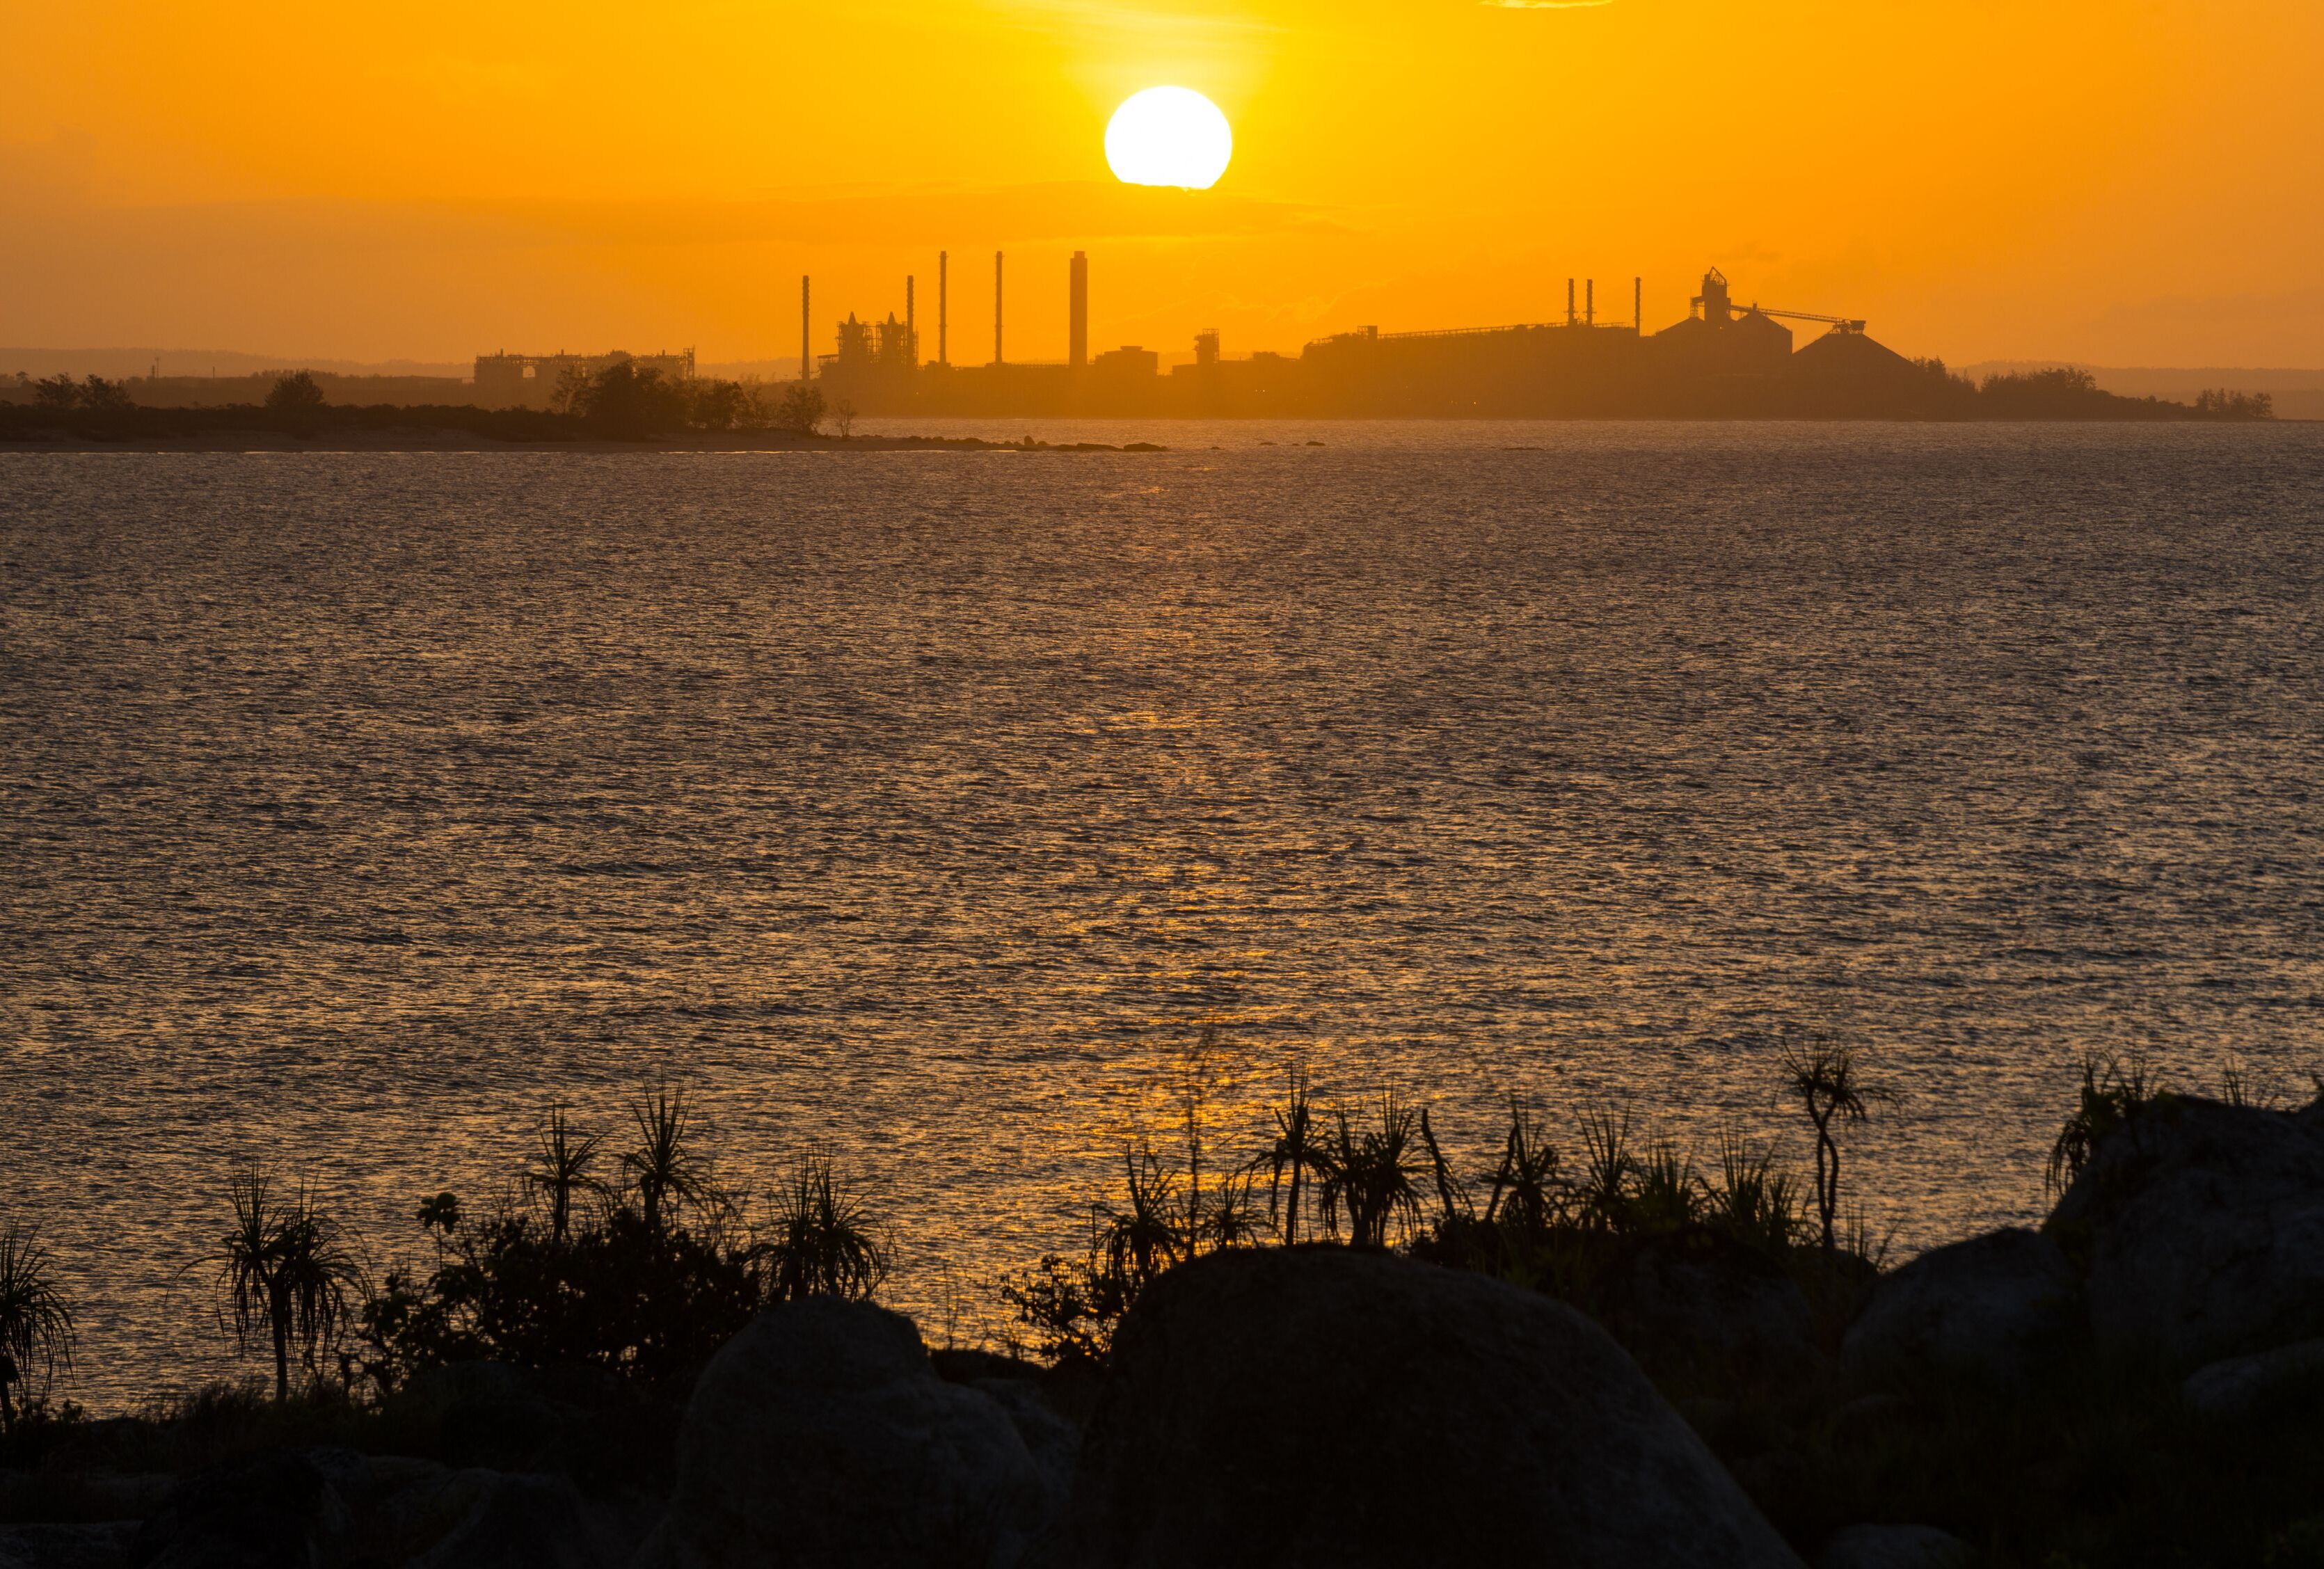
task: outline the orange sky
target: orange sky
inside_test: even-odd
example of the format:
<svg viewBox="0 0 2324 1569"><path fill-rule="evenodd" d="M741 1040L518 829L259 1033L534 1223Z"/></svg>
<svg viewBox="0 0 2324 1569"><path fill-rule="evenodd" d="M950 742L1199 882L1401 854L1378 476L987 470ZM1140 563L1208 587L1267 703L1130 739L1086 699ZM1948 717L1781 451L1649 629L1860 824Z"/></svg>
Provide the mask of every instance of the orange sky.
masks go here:
<svg viewBox="0 0 2324 1569"><path fill-rule="evenodd" d="M990 355L990 251L1010 250L1011 358L1063 355L1065 255L1091 252L1093 347L1132 340L1178 354L1199 327L1222 328L1229 353L1279 348L1361 322L1393 329L1541 319L1561 311L1566 275L1594 275L1621 307L1643 273L1650 326L1678 318L1704 265L1721 264L1745 299L1869 318L1874 336L1907 353L2189 365L2324 365L2324 115L2316 109L2324 29L2320 0L1670 0L1554 6L1437 0L865 0L814 7L761 0L0 0L0 344L212 346L352 358L461 359L479 350L694 346L714 361L795 355L798 274L816 274L819 318L901 307L901 274L918 272L930 349L936 250L954 253L953 357ZM1208 93L1235 124L1236 162L1209 193L1132 190L1111 180L1101 149L1105 116L1131 90L1165 81Z"/></svg>

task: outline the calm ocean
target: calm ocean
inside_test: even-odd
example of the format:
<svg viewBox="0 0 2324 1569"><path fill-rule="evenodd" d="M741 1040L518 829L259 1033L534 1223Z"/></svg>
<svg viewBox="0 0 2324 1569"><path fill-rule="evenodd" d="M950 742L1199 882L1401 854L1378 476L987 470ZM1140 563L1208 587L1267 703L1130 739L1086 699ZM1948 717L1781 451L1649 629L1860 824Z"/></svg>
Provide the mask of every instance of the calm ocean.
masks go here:
<svg viewBox="0 0 2324 1569"><path fill-rule="evenodd" d="M641 1084L666 1076L696 1097L730 1182L757 1185L810 1146L838 1150L896 1227L899 1306L990 1324L995 1276L1065 1241L1130 1131L1161 1118L1167 1065L1206 1020L1223 1027L1231 1066L1212 1133L1223 1150L1256 1148L1258 1106L1300 1058L1328 1096L1397 1086L1479 1160L1509 1094L1534 1097L1561 1128L1582 1103L1628 1101L1643 1130L1709 1149L1722 1127L1805 1148L1750 1031L1798 1023L1862 1042L1895 1099L1850 1137L1848 1191L1901 1251L2040 1212L2044 1153L2086 1051L2144 1052L2167 1081L2215 1088L2231 1061L2288 1097L2324 1064L2324 427L1009 425L992 434L1167 441L1167 453L0 455L0 1222L33 1223L66 1266L83 1330L76 1396L103 1408L230 1369L199 1271L237 1161L303 1176L362 1228L376 1266L422 1254L412 1207L438 1189L492 1195L553 1099L608 1127Z"/></svg>

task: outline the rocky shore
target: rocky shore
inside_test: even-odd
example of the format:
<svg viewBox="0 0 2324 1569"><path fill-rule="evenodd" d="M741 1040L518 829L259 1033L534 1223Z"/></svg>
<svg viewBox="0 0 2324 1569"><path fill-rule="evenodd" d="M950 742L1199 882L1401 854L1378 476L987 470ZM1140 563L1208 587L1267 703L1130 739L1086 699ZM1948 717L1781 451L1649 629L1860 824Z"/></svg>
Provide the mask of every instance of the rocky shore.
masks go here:
<svg viewBox="0 0 2324 1569"><path fill-rule="evenodd" d="M2040 1230L2005 1230L1938 1249L1864 1284L1843 1315L1748 1256L1683 1235L1640 1246L1582 1310L1523 1283L1379 1251L1321 1244L1222 1248L1164 1274L1130 1309L1105 1363L1047 1366L981 1351L928 1350L910 1321L869 1303L813 1297L765 1309L680 1389L473 1362L431 1369L336 1434L248 1431L210 1444L139 1418L80 1424L33 1468L0 1475L0 1569L404 1564L419 1569L720 1569L728 1565L977 1565L991 1569L1323 1564L1800 1565L1854 1569L1979 1564L2246 1564L2270 1568L2324 1562L2324 1104L2288 1112L2175 1095L2161 1098L2094 1148Z"/></svg>

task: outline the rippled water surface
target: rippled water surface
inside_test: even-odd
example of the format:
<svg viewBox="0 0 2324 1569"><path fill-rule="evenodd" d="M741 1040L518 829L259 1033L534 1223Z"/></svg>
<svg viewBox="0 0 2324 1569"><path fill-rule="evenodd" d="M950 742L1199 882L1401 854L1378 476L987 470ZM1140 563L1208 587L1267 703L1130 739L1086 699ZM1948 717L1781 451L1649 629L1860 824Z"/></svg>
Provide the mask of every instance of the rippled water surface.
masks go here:
<svg viewBox="0 0 2324 1569"><path fill-rule="evenodd" d="M2043 1156L2082 1051L2139 1048L2176 1079L2213 1084L2231 1056L2289 1092L2321 1067L2324 429L1221 425L1035 433L1168 441L1166 454L0 455L0 1216L37 1221L79 1300L82 1397L106 1406L226 1365L192 1260L219 1227L225 1174L249 1157L305 1174L362 1224L376 1261L419 1252L411 1206L439 1187L491 1192L553 1097L601 1121L657 1075L693 1088L733 1181L760 1181L807 1146L836 1146L896 1223L904 1306L989 1315L990 1279L1063 1240L1128 1130L1158 1114L1166 1065L1204 1020L1224 1022L1235 1066L1216 1137L1233 1145L1295 1056L1331 1094L1397 1084L1474 1147L1511 1091L1551 1110L1628 1096L1644 1123L1704 1143L1727 1122L1797 1141L1748 1029L1798 1021L1867 1042L1896 1100L1852 1139L1851 1188L1907 1248L2038 1208Z"/></svg>

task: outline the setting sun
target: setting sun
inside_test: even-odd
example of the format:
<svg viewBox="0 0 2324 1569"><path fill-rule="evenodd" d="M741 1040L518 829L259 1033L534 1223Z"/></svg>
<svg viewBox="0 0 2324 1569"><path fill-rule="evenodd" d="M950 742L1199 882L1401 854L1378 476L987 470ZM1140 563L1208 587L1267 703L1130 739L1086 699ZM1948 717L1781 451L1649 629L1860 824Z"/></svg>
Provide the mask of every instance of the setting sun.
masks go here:
<svg viewBox="0 0 2324 1569"><path fill-rule="evenodd" d="M1125 183L1202 189L1211 188L1226 170L1232 152L1232 132L1222 112L1204 95L1185 88L1161 85L1135 94L1118 107L1106 128L1105 147L1108 162L1117 178Z"/></svg>

